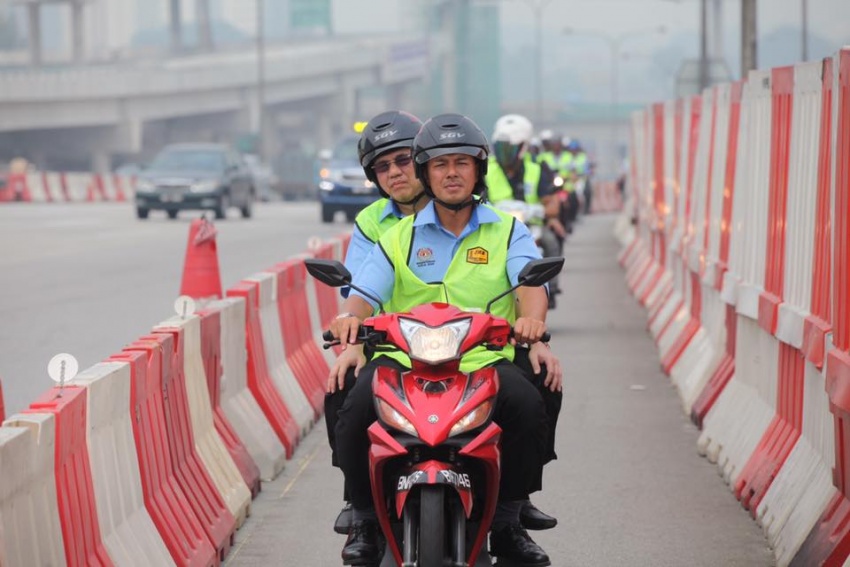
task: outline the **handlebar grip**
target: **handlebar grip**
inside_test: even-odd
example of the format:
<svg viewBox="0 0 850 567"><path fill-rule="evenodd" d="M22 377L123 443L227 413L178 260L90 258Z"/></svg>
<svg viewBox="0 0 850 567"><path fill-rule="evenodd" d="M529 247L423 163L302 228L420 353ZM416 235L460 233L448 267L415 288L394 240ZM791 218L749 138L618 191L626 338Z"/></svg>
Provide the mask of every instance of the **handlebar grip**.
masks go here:
<svg viewBox="0 0 850 567"><path fill-rule="evenodd" d="M335 338L331 332L330 330L327 330L323 332L322 337L324 340L329 342L335 340Z"/></svg>

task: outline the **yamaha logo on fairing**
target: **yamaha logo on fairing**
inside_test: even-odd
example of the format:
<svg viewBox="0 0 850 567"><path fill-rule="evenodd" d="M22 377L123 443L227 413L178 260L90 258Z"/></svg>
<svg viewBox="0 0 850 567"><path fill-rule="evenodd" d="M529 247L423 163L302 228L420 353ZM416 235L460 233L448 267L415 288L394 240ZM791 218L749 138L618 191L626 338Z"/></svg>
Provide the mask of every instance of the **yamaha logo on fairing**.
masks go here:
<svg viewBox="0 0 850 567"><path fill-rule="evenodd" d="M451 139L455 139L465 137L465 133L461 132L446 132L441 134L439 138L440 140Z"/></svg>
<svg viewBox="0 0 850 567"><path fill-rule="evenodd" d="M460 473L450 470L441 470L440 474L448 485L450 484L456 487L471 489L471 482L467 473Z"/></svg>
<svg viewBox="0 0 850 567"><path fill-rule="evenodd" d="M396 135L398 132L398 130L389 130L387 131L382 133L375 136L373 139L374 142L377 142L386 138Z"/></svg>

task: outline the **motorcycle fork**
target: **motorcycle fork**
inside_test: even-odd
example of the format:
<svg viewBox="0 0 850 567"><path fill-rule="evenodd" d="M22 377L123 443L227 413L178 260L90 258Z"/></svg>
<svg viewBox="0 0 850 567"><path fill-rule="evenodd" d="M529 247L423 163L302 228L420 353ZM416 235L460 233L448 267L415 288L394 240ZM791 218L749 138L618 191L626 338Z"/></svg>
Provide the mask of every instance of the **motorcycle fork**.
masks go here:
<svg viewBox="0 0 850 567"><path fill-rule="evenodd" d="M454 547L453 554L453 562L452 567L468 567L465 559L467 554L466 545L466 518L464 509L457 498L449 498L449 506L451 521L451 531L453 538Z"/></svg>
<svg viewBox="0 0 850 567"><path fill-rule="evenodd" d="M416 567L418 543L417 539L419 519L419 515L418 506L414 506L414 501L410 500L404 508L403 514L403 560L402 567Z"/></svg>

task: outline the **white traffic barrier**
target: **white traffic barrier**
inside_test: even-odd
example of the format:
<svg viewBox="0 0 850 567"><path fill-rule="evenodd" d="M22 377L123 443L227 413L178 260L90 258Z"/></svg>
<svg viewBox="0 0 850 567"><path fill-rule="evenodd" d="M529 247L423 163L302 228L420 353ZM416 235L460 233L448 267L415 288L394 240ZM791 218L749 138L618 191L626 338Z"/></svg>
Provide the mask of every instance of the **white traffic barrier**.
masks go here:
<svg viewBox="0 0 850 567"><path fill-rule="evenodd" d="M0 429L0 523L3 532L0 541L0 564L12 566L45 565L65 565L66 561L54 473L55 463L55 417L48 413L29 413L10 416Z"/></svg>
<svg viewBox="0 0 850 567"><path fill-rule="evenodd" d="M251 493L221 438L215 428L206 374L204 366L201 345L200 317L193 315L184 318L177 316L167 320L154 327L154 331L161 331L165 329L183 329L183 362L186 392L191 417L192 433L196 450L228 509L235 519L237 527L241 526L249 513L251 498Z"/></svg>
<svg viewBox="0 0 850 567"><path fill-rule="evenodd" d="M264 344L270 377L303 435L312 427L315 414L309 401L287 362L284 347L277 301L277 283L275 274L263 272L244 278L258 283L258 304Z"/></svg>
<svg viewBox="0 0 850 567"><path fill-rule="evenodd" d="M307 274L306 292L310 317L310 322L314 337L320 351L329 367L332 367L336 360L336 356L332 349L324 349L325 340L322 336L325 329L322 328L319 306L319 301L317 293L317 286L326 285ZM301 258L313 258L314 256L309 253L303 253L294 257Z"/></svg>
<svg viewBox="0 0 850 567"><path fill-rule="evenodd" d="M144 504L137 453L133 433L133 414L130 410L130 368L127 363L106 362L93 365L74 377L74 384L86 387L88 424L87 433L88 450L101 536L111 559L118 565L175 565L172 557L156 528Z"/></svg>
<svg viewBox="0 0 850 567"><path fill-rule="evenodd" d="M273 479L285 468L286 458L285 448L269 423L247 385L246 317L244 298L230 298L209 303L208 308L219 309L221 314L221 351L223 372L221 380L221 407L242 442L260 469L261 479L268 481Z"/></svg>

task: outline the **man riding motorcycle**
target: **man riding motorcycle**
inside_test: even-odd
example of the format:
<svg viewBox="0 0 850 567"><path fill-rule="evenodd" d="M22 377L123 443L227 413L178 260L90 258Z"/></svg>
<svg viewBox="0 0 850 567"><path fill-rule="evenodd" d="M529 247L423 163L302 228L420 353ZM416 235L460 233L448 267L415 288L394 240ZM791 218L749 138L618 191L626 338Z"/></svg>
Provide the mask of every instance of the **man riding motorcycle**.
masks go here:
<svg viewBox="0 0 850 567"><path fill-rule="evenodd" d="M493 142L493 152L489 159L486 181L487 187L487 200L495 205L503 201L512 200L523 201L529 204L542 203L544 214L544 224L540 240L540 244L544 257L553 257L561 255L562 248L561 244L567 233L559 218L560 203L556 194L553 171L547 162L536 163L531 160L528 153L533 131L532 123L525 117L517 114L509 114L499 118L495 124L492 138ZM555 308L555 296L560 293L559 282L557 277L549 282L549 309Z"/></svg>
<svg viewBox="0 0 850 567"><path fill-rule="evenodd" d="M447 301L468 310L484 310L486 299L515 285L520 268L539 255L526 227L511 217L480 203L476 196L484 192L489 148L486 137L472 121L462 115L450 114L433 117L423 125L413 144L416 171L432 201L418 215L404 219L382 236L365 261L352 283L382 301L389 312L404 312L426 301ZM498 504L491 530L491 555L534 566L550 565L548 556L528 535L520 524L520 514L531 492L539 489L540 472L546 451L546 415L539 392L512 362L513 347L499 351L477 350L464 357L460 370L469 371L469 365L495 364L501 383L492 420L502 427L502 471ZM336 433L339 464L345 474L353 504L353 525L341 557L346 565L372 565L380 560L381 538L376 522L369 479L367 427L376 419L370 381L362 370L339 413ZM517 343L531 343L531 359L542 360L540 339L545 331L546 290L522 287L495 306L493 312L512 323ZM343 304L342 313L331 324L330 333L344 344L354 344L361 321L372 314L377 305L354 290ZM395 353L380 353L373 362L403 368L410 365ZM561 375L550 369L545 385L559 391Z"/></svg>

